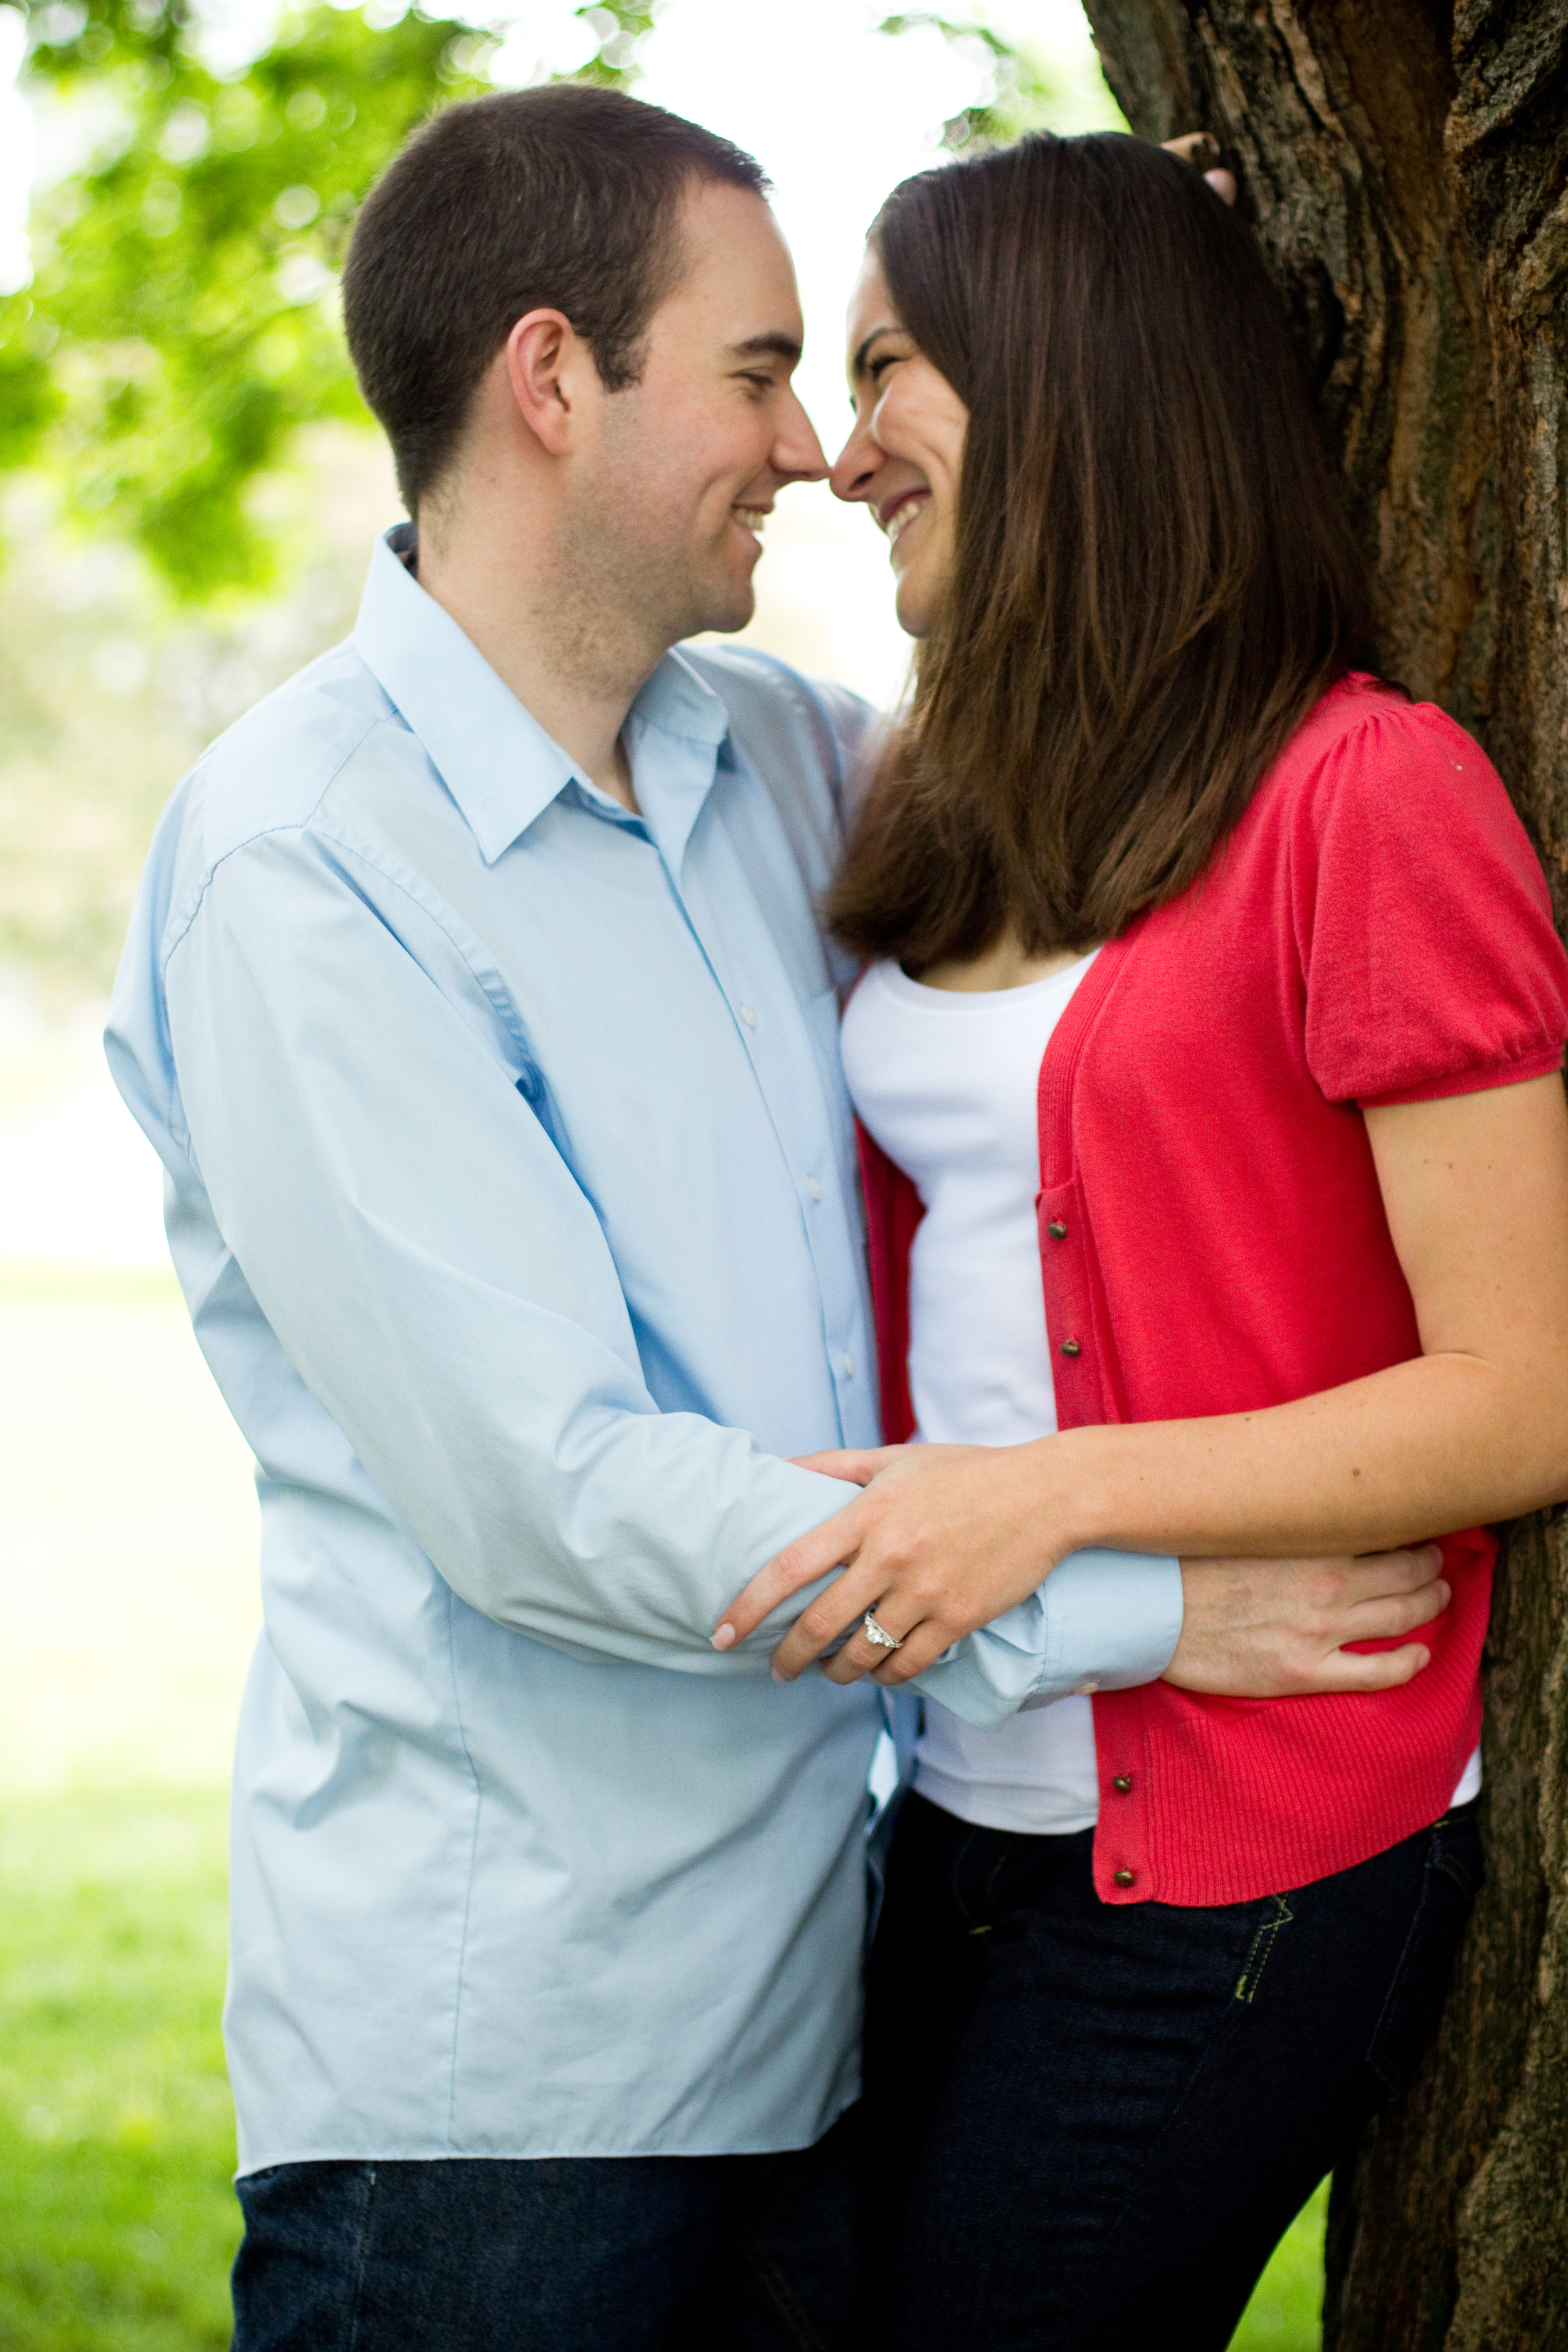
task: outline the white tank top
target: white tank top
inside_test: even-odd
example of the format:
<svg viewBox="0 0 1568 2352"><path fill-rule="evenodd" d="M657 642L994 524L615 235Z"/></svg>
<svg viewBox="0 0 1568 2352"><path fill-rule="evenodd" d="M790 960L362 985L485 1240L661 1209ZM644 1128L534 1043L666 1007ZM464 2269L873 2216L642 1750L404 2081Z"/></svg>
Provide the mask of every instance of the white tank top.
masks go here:
<svg viewBox="0 0 1568 2352"><path fill-rule="evenodd" d="M910 1255L910 1372L919 1442L1011 1445L1054 1433L1057 1421L1034 1202L1039 1187L1036 1083L1047 1042L1092 957L1037 982L998 992L963 992L923 987L889 961L870 968L845 1013L841 1048L848 1088L863 1124L882 1149L914 1181L925 1210ZM935 1702L927 1701L913 1785L956 1817L992 1828L1033 1833L1063 1833L1093 1825L1099 1811L1091 1702L1077 1696L1018 1714L996 1732L977 1731Z"/></svg>
<svg viewBox="0 0 1568 2352"><path fill-rule="evenodd" d="M1038 1188L1037 1075L1052 1030L1093 960L1090 955L1043 981L1006 992L968 992L925 988L887 961L868 969L846 1010L841 1045L848 1089L863 1124L889 1158L913 1180L925 1211L911 1249L909 1370L919 1442L1010 1445L1054 1433L1057 1422L1034 1205ZM916 1758L915 1788L960 1819L1008 1832L1062 1834L1093 1825L1099 1813L1091 1702L1077 1696L1019 1713L996 1732L977 1731L930 1699ZM1465 1802L1480 1786L1479 1750L1469 1759L1452 1802Z"/></svg>

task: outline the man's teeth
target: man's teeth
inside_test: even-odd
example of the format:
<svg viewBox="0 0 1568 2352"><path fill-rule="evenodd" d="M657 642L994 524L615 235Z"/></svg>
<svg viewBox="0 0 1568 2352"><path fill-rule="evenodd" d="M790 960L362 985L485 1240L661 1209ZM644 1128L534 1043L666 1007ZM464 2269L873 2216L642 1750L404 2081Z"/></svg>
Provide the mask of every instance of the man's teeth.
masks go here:
<svg viewBox="0 0 1568 2352"><path fill-rule="evenodd" d="M771 509L747 507L737 504L732 506L731 512L742 525L760 536L763 530Z"/></svg>
<svg viewBox="0 0 1568 2352"><path fill-rule="evenodd" d="M923 493L911 497L896 509L882 526L890 541L895 541L901 531L919 511L924 501Z"/></svg>

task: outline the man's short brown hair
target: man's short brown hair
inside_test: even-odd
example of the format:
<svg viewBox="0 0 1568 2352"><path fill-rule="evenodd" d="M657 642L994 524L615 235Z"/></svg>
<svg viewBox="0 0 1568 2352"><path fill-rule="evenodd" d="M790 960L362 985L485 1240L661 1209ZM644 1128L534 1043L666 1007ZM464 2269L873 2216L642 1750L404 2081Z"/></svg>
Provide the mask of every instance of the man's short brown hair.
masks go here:
<svg viewBox="0 0 1568 2352"><path fill-rule="evenodd" d="M390 437L402 496L413 513L449 467L479 380L520 317L539 307L559 309L591 347L601 381L613 392L637 381L650 317L679 273L678 220L683 194L692 182L715 181L765 194L769 184L757 163L728 141L665 110L591 84L559 83L457 103L416 131L371 192L356 224L342 282L347 341L364 398Z"/></svg>

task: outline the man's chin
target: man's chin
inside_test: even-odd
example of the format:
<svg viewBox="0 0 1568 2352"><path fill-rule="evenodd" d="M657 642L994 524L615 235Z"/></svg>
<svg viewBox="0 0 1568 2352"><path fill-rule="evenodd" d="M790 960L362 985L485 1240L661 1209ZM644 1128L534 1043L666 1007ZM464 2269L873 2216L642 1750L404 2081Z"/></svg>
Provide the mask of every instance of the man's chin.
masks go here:
<svg viewBox="0 0 1568 2352"><path fill-rule="evenodd" d="M716 596L701 619L689 634L733 634L744 629L754 615L756 605L755 591L749 581L742 585L732 586L721 596Z"/></svg>

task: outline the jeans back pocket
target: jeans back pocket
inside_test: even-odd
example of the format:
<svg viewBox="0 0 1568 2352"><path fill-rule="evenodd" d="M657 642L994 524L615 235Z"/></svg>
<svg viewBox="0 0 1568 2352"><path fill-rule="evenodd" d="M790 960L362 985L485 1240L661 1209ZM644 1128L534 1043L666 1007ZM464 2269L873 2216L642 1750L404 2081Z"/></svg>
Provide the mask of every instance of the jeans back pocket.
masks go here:
<svg viewBox="0 0 1568 2352"><path fill-rule="evenodd" d="M1431 1829L1418 1899L1407 1936L1365 2055L1390 2098L1403 2092L1440 2017L1456 1951L1485 1873L1473 1802L1445 1817Z"/></svg>

